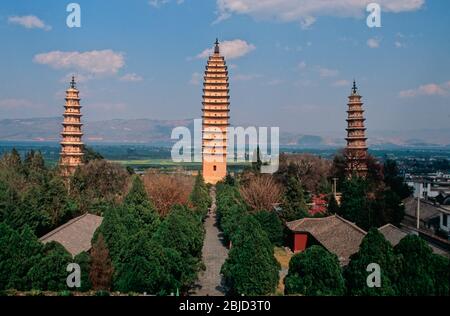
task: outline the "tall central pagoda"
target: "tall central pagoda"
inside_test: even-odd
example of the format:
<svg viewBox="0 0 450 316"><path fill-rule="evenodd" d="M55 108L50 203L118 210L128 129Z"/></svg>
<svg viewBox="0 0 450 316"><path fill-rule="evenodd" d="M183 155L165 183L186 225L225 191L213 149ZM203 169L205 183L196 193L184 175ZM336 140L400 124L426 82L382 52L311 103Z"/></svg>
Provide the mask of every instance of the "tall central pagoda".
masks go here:
<svg viewBox="0 0 450 316"><path fill-rule="evenodd" d="M226 177L227 171L227 129L229 125L229 93L228 72L225 59L220 53L220 49L218 40L216 40L213 54L209 57L206 68L204 79L203 100L202 133L202 165L203 175L206 183L214 184Z"/></svg>
<svg viewBox="0 0 450 316"><path fill-rule="evenodd" d="M363 106L356 84L354 80L351 96L349 96L347 126L347 146L345 151L347 166L347 172L349 176L355 175L361 177L366 177L368 169L367 164L367 154L368 148L366 143L367 139L365 134L366 130L364 122L365 122Z"/></svg>
<svg viewBox="0 0 450 316"><path fill-rule="evenodd" d="M76 87L75 77L72 78L69 89L66 91L64 119L62 124L63 126L60 157L60 167L63 176L68 176L73 174L78 166L83 165L83 144L81 139L83 135L81 128L83 124L81 122L81 108L80 104L79 91Z"/></svg>

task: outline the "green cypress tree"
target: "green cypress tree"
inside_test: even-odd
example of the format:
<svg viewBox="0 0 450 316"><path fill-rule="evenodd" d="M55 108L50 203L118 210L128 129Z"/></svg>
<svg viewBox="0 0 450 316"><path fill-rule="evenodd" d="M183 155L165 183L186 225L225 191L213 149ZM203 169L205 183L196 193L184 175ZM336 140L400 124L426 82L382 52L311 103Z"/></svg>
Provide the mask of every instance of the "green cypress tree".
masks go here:
<svg viewBox="0 0 450 316"><path fill-rule="evenodd" d="M211 204L211 199L209 195L208 189L204 181L203 175L199 172L196 177L193 189L190 195L190 200L195 208L197 212L203 216L205 216Z"/></svg>
<svg viewBox="0 0 450 316"><path fill-rule="evenodd" d="M344 271L348 294L358 296L388 296L395 295L395 285L398 275L398 259L395 254L392 246L376 228L372 228L363 239L358 252L350 257L350 262ZM370 263L375 263L379 265L381 270L381 287L368 288L367 284L368 273L366 270Z"/></svg>
<svg viewBox="0 0 450 316"><path fill-rule="evenodd" d="M345 294L345 285L341 270L337 256L329 252L320 246L312 246L304 251L293 256L289 264L289 271L284 281L285 285L285 294L290 295L299 294L309 296L341 296Z"/></svg>
<svg viewBox="0 0 450 316"><path fill-rule="evenodd" d="M283 238L284 234L283 225L281 221L276 213L272 211L260 211L252 215L257 219L261 226L268 236L272 244L277 246L281 246L283 242Z"/></svg>
<svg viewBox="0 0 450 316"><path fill-rule="evenodd" d="M73 262L72 256L69 254L63 246L55 242L51 242L44 245L44 254L39 262L31 268L27 275L27 276L31 282L33 289L48 291L60 291L68 289L66 281L68 274L66 270L69 263Z"/></svg>
<svg viewBox="0 0 450 316"><path fill-rule="evenodd" d="M154 207L149 198L144 185L142 181L139 176L134 176L132 186L130 190L125 198L124 202L124 206L134 211L144 223L148 225L148 230L155 231L160 222L159 217Z"/></svg>
<svg viewBox="0 0 450 316"><path fill-rule="evenodd" d="M278 283L280 266L274 256L272 244L258 222L254 217L248 215L243 218L239 228L232 240L233 244L228 257L221 269L226 283L230 290L231 294L256 296L274 293Z"/></svg>
<svg viewBox="0 0 450 316"><path fill-rule="evenodd" d="M376 220L373 215L367 196L368 187L366 182L363 178L357 177L350 177L352 178L345 180L342 186L342 199L338 214L342 216L348 220L353 222L360 227L366 230L368 230L376 225Z"/></svg>
<svg viewBox="0 0 450 316"><path fill-rule="evenodd" d="M400 262L399 277L396 283L397 293L402 296L427 296L435 294L433 268L433 255L432 250L424 240L415 235L408 235L401 240L394 248L396 254L400 256Z"/></svg>
<svg viewBox="0 0 450 316"><path fill-rule="evenodd" d="M303 218L307 216L307 206L305 201L304 192L300 182L296 176L291 175L288 179L285 191L284 202L282 206L283 210L282 212L282 216L285 221L290 221L297 220Z"/></svg>

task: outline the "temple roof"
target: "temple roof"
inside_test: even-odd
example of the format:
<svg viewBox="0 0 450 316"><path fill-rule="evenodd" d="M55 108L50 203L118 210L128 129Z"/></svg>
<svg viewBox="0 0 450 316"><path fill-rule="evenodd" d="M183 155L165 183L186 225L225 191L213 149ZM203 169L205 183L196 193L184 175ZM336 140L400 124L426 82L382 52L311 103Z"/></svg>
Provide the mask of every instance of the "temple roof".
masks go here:
<svg viewBox="0 0 450 316"><path fill-rule="evenodd" d="M91 240L96 230L100 225L102 223L103 217L102 217L87 213L86 214L71 220L65 224L59 227L40 238L40 242L47 243L53 241L60 243L73 257L84 251L89 251L91 248Z"/></svg>

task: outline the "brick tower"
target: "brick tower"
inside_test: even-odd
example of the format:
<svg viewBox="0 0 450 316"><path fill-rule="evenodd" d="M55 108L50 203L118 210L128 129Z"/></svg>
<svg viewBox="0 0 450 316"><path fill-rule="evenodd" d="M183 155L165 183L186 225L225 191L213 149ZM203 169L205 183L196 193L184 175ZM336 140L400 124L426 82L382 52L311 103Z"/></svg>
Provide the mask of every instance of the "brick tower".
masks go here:
<svg viewBox="0 0 450 316"><path fill-rule="evenodd" d="M83 164L83 144L81 140L83 134L81 130L82 125L81 120L81 110L79 92L76 88L75 78L73 76L69 89L66 91L64 119L62 124L63 126L60 157L60 167L63 176L67 176L72 175L77 167L78 166Z"/></svg>
<svg viewBox="0 0 450 316"><path fill-rule="evenodd" d="M347 111L348 115L347 122L348 125L347 130L347 146L345 152L347 164L347 171L349 176L356 175L361 177L365 177L368 171L367 164L367 154L368 148L366 142L367 139L365 134L366 130L365 125L364 111L362 107L363 104L361 100L362 97L358 94L358 90L356 86L356 82L354 81L351 95L349 97L348 109Z"/></svg>
<svg viewBox="0 0 450 316"><path fill-rule="evenodd" d="M225 59L220 53L220 49L218 40L216 40L213 54L209 58L206 68L204 79L203 99L202 150L202 163L203 175L206 183L214 184L223 179L227 173L227 129L229 125L229 92L228 73Z"/></svg>

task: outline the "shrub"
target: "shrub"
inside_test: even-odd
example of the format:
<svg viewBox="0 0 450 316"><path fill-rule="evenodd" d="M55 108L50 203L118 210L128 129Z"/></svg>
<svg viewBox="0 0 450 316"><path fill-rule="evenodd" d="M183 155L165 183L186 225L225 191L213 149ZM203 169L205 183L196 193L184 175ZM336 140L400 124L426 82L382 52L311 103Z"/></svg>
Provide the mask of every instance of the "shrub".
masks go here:
<svg viewBox="0 0 450 316"><path fill-rule="evenodd" d="M293 256L289 264L289 272L285 279L285 294L291 295L294 294L300 294L308 296L319 296L323 295L334 296L340 296L345 294L345 289L344 280L342 276L339 261L336 255L330 253L321 246L312 246L306 250Z"/></svg>

